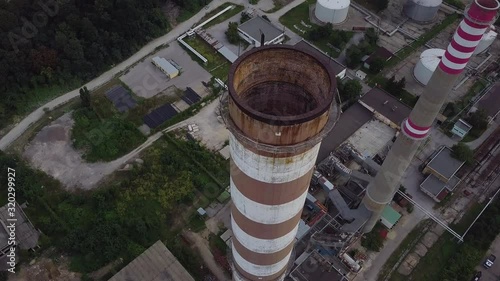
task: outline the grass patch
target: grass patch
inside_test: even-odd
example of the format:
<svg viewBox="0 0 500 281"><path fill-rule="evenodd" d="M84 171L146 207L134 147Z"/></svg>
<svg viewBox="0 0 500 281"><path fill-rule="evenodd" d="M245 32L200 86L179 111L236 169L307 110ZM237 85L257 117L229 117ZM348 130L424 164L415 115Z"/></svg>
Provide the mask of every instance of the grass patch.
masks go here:
<svg viewBox="0 0 500 281"><path fill-rule="evenodd" d="M464 9L465 7L465 5L462 1L458 0L444 0L444 2L459 9Z"/></svg>
<svg viewBox="0 0 500 281"><path fill-rule="evenodd" d="M236 15L244 10L244 7L240 5L229 2L225 2L217 8L206 14L202 18L197 24L198 25L200 24L211 17L220 12L229 6L233 4L234 8L227 11L218 17L214 19L205 25L204 26L205 30L206 29L210 27L223 22Z"/></svg>
<svg viewBox="0 0 500 281"><path fill-rule="evenodd" d="M102 120L98 116L93 110L82 108L75 111L73 115L75 122L71 132L74 146L84 151L83 158L87 161L91 162L104 161L111 161L129 152L145 141L146 137L139 132L135 125L119 117L113 117Z"/></svg>
<svg viewBox="0 0 500 281"><path fill-rule="evenodd" d="M191 231L195 232L199 232L205 229L206 228L205 221L200 215L196 214L192 216L192 217L188 224Z"/></svg>
<svg viewBox="0 0 500 281"><path fill-rule="evenodd" d="M219 250L221 253L225 255L227 252L228 247L227 246L225 242L217 235L213 234L210 234L209 239L209 243L210 247L212 250L215 249Z"/></svg>
<svg viewBox="0 0 500 281"><path fill-rule="evenodd" d="M457 105L459 109L460 110L464 109L469 106L473 98L482 91L484 90L484 88L488 85L481 79L480 79L475 82L467 92L465 96L458 102L457 101Z"/></svg>
<svg viewBox="0 0 500 281"><path fill-rule="evenodd" d="M309 21L309 6L317 2L314 0L306 0L305 2L295 7L282 16L279 20L282 24L295 33L305 38L309 37L308 35L311 30L313 30L319 26ZM321 38L323 39L312 41L314 40L308 40L312 43L318 48L333 57L337 57L341 53L329 46L329 38ZM296 26L306 32L304 33L300 32L297 28L293 27ZM313 26L309 28L301 24L303 22L308 25ZM351 38L354 33L350 32Z"/></svg>
<svg viewBox="0 0 500 281"><path fill-rule="evenodd" d="M187 52L191 55L194 60L199 62L205 69L215 77L220 78L223 82L227 80L230 64L229 62L211 46L202 39L195 35L188 38L186 37L184 41L206 58L209 61L205 64L201 63L199 59L193 54L188 50Z"/></svg>
<svg viewBox="0 0 500 281"><path fill-rule="evenodd" d="M409 233L407 235L398 247L392 254L386 262L382 268L378 276L378 281L382 281L386 280L387 276L405 253L414 248L414 247L419 240L425 233L425 231L432 222L430 220L426 220L421 222Z"/></svg>

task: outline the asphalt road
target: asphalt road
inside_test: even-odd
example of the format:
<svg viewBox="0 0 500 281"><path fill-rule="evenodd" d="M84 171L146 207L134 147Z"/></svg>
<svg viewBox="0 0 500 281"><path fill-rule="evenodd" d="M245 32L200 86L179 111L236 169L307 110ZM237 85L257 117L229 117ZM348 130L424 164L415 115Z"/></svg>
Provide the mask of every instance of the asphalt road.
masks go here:
<svg viewBox="0 0 500 281"><path fill-rule="evenodd" d="M175 27L168 33L152 41L132 56L127 59L88 83L84 85L89 89L93 89L105 83L143 58L148 55L158 47L162 45L172 42L178 37L185 32L195 24L207 13L219 6L226 1L220 0L213 0L207 9L203 9L193 17ZM5 135L0 141L0 150L4 150L28 129L31 125L39 120L44 114L44 108L52 109L66 103L79 95L78 88L55 99L38 108L27 116ZM268 15L271 20L277 23L279 17L305 0L296 0L275 13ZM233 0L231 2L242 5L249 6L247 0ZM261 0L262 3L254 7L259 8L268 6L266 2L272 0Z"/></svg>
<svg viewBox="0 0 500 281"><path fill-rule="evenodd" d="M480 280L483 281L496 281L500 280L500 234L494 241L490 247L485 257L481 260L481 264L476 267L476 270L481 271L482 271L482 276ZM490 254L494 254L497 258L497 259L491 268L487 269L482 266L482 265L486 259Z"/></svg>

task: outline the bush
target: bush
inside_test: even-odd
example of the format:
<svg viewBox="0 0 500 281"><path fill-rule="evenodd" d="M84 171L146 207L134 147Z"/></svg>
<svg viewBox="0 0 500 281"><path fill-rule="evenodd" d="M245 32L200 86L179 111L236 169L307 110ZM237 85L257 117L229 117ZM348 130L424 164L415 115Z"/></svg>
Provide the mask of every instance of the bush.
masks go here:
<svg viewBox="0 0 500 281"><path fill-rule="evenodd" d="M486 113L482 110L478 110L469 115L470 116L465 119L472 127L471 131L468 133L472 136L477 138L478 137L487 129L488 124L487 117Z"/></svg>
<svg viewBox="0 0 500 281"><path fill-rule="evenodd" d="M227 38L229 42L230 43L235 45L239 43L241 39L238 33L238 24L235 22L229 22L228 27L228 29L225 33Z"/></svg>
<svg viewBox="0 0 500 281"><path fill-rule="evenodd" d="M473 164L474 160L473 156L473 152L468 146L463 143L458 143L452 147L452 156L457 159L461 161L465 161L467 165L469 165Z"/></svg>
<svg viewBox="0 0 500 281"><path fill-rule="evenodd" d="M342 100L342 102L350 101L354 101L358 99L362 91L362 87L361 83L357 80L353 80L349 79L348 81L344 83L340 83L338 87L339 91L339 94Z"/></svg>
<svg viewBox="0 0 500 281"><path fill-rule="evenodd" d="M242 12L241 15L240 23L243 23L251 19L250 15L248 13L244 12Z"/></svg>

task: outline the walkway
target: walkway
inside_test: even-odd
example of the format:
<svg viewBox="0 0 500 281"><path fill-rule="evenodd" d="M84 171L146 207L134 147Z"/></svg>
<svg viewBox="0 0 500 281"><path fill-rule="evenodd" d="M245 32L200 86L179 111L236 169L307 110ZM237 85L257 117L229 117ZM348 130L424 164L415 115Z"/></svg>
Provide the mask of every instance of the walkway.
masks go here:
<svg viewBox="0 0 500 281"><path fill-rule="evenodd" d="M217 278L220 281L231 281L222 269L221 269L215 261L214 257L206 243L206 242L199 234L188 231L184 231L183 236L192 242L197 249L203 260L206 265Z"/></svg>

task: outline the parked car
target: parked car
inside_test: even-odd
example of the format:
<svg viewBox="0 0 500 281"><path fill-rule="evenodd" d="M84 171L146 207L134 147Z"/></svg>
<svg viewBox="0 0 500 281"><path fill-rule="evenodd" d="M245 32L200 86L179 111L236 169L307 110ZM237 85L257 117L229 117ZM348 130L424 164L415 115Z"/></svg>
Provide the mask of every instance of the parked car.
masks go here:
<svg viewBox="0 0 500 281"><path fill-rule="evenodd" d="M482 273L481 271L477 271L475 274L473 279L471 280L475 281L479 281L481 279Z"/></svg>
<svg viewBox="0 0 500 281"><path fill-rule="evenodd" d="M495 259L496 261L496 256L492 254L486 259L486 260L483 265L486 269L487 269L491 268L494 263Z"/></svg>

